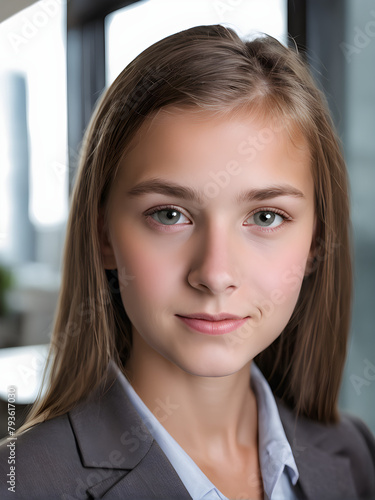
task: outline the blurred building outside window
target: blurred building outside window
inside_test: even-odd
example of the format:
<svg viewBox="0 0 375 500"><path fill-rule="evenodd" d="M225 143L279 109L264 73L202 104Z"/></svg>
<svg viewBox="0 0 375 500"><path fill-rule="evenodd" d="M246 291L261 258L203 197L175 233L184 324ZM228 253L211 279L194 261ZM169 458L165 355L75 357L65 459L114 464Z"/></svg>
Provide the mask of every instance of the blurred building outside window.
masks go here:
<svg viewBox="0 0 375 500"><path fill-rule="evenodd" d="M0 347L16 345L39 344L48 342L59 286L61 257L68 206L67 130L66 93L66 55L65 0L41 0L4 21L0 25L0 259L0 266L11 269L13 289L7 296L7 321L4 312L0 317Z"/></svg>

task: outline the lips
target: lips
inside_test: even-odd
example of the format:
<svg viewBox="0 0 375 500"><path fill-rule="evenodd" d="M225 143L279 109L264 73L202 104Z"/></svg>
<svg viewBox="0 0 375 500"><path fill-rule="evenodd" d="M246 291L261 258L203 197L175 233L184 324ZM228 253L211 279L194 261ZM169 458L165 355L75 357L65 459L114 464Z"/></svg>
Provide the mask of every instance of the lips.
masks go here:
<svg viewBox="0 0 375 500"><path fill-rule="evenodd" d="M212 315L204 313L196 313L189 315L176 315L182 322L190 328L200 333L208 335L222 335L236 330L246 323L249 317L243 317L225 313L223 313Z"/></svg>

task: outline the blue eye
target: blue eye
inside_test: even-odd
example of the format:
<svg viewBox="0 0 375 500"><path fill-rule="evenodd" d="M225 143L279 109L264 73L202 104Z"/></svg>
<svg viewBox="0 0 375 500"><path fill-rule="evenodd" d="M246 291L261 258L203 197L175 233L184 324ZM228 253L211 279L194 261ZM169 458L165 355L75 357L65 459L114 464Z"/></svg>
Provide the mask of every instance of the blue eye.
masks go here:
<svg viewBox="0 0 375 500"><path fill-rule="evenodd" d="M167 209L160 209L155 211L151 214L149 214L153 219L160 223L164 225L168 225L185 224L190 221L187 218L187 217L177 210L173 208Z"/></svg>

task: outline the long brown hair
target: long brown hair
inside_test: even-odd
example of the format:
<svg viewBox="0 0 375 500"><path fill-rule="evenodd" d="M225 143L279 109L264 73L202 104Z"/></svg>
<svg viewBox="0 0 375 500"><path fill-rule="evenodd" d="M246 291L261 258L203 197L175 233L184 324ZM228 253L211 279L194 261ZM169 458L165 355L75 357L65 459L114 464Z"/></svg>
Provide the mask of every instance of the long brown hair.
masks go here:
<svg viewBox="0 0 375 500"><path fill-rule="evenodd" d="M45 395L37 398L25 427L67 412L102 380L110 359L124 367L131 348L131 326L122 304L119 291L129 278L124 270L105 271L101 259L98 224L99 213L104 210L117 170L130 142L146 118L167 106L196 108L221 113L247 108L252 112L257 110L297 127L309 145L314 180L317 224L314 242L314 258L304 281L295 310L288 324L277 340L256 358L257 363L270 383L275 393L299 413L323 422L335 421L337 417L337 398L345 358L350 316L351 282L347 180L345 164L324 98L316 87L302 58L271 37L265 35L245 43L230 29L217 25L195 27L165 38L147 49L125 68L101 98L84 138L78 174L73 192L67 232L61 291L49 356L49 380Z"/></svg>

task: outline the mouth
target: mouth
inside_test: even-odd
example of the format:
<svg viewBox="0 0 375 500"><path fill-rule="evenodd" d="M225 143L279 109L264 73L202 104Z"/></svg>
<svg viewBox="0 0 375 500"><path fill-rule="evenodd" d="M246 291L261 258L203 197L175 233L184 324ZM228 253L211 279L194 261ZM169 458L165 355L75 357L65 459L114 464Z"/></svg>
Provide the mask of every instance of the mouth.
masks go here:
<svg viewBox="0 0 375 500"><path fill-rule="evenodd" d="M202 334L211 335L222 335L236 330L246 323L249 317L243 317L225 313L223 313L212 315L204 313L195 313L197 314L185 315L176 315L182 322L190 328Z"/></svg>

